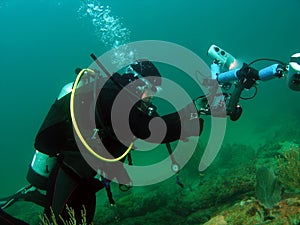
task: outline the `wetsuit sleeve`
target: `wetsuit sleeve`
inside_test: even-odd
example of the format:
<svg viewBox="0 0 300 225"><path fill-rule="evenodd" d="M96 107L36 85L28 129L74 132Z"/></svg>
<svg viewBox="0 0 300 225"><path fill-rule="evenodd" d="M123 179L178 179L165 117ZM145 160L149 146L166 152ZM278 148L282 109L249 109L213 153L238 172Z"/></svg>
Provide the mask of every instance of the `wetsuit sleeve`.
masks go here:
<svg viewBox="0 0 300 225"><path fill-rule="evenodd" d="M199 118L194 106L193 103L189 104L180 111L165 115L160 117L156 116L157 117L150 116L146 113L135 108L132 111L130 115L130 128L133 133L137 138L144 139L150 142L159 143L165 143L174 141L179 140L183 140L189 137L194 136L198 136L201 134L203 126L203 119ZM161 138L162 133L165 137Z"/></svg>

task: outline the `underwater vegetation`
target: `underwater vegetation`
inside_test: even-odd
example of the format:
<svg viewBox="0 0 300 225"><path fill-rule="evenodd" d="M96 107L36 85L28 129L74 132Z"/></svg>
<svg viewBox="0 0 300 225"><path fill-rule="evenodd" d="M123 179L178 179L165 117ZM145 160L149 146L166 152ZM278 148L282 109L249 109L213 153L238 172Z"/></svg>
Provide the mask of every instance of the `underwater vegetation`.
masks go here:
<svg viewBox="0 0 300 225"><path fill-rule="evenodd" d="M255 224L269 224L280 225L284 224L295 225L300 224L300 197L299 193L300 185L300 168L299 147L300 146L292 142L284 142L277 144L271 144L268 152L262 153L265 155L269 154L271 156L279 154L274 158L277 160L275 168L276 173L271 169L264 167L258 168L256 175L256 198L254 197L247 198L222 211L216 216L209 220L205 225L221 225L230 224L234 225ZM281 148L277 148L276 154L274 146L281 146ZM269 162L270 168L274 166L273 162ZM265 157L263 161L267 161Z"/></svg>
<svg viewBox="0 0 300 225"><path fill-rule="evenodd" d="M278 179L285 188L290 191L299 192L300 190L300 160L299 155L300 151L298 145L292 145L287 149L285 149L282 155L277 158L278 164L277 173Z"/></svg>
<svg viewBox="0 0 300 225"><path fill-rule="evenodd" d="M271 208L277 203L281 200L281 192L282 192L280 183L279 182L273 171L265 167L261 167L263 168L259 168L256 174L256 195L258 200L268 208Z"/></svg>
<svg viewBox="0 0 300 225"><path fill-rule="evenodd" d="M184 186L183 188L176 184L176 178L172 177L165 181L158 184L142 187L135 187L126 192L119 192L117 184L112 184L112 190L116 204L115 208L109 205L105 191L97 192L97 205L94 225L108 224L113 225L134 225L138 224L155 225L180 225L184 224L193 225L219 225L223 224L234 225L270 224L277 225L295 225L300 224L300 213L299 172L300 168L298 139L289 139L290 135L284 137L277 134L276 138L271 138L257 148L244 144L225 144L213 164L204 172L200 174L197 169L203 149L200 143L194 156L182 170L179 175L180 179ZM33 225L39 224L56 225L53 220L36 216L42 214L44 209L25 206L26 210L21 205L25 203L20 202L9 208L9 213L27 221ZM70 219L64 223L70 225L86 224L84 220L78 221L71 218L75 216L70 213Z"/></svg>
<svg viewBox="0 0 300 225"><path fill-rule="evenodd" d="M66 206L68 212L69 218L68 220L64 220L61 216L59 219L57 219L55 217L52 210L52 214L50 218L49 219L46 215L40 216L41 221L41 225L57 225L61 222L65 225L94 225L92 224L88 224L86 221L86 210L84 206L83 205L83 209L81 211L81 217L80 219L76 219L75 210L70 207ZM61 220L59 221L57 220ZM79 220L81 221L78 221Z"/></svg>

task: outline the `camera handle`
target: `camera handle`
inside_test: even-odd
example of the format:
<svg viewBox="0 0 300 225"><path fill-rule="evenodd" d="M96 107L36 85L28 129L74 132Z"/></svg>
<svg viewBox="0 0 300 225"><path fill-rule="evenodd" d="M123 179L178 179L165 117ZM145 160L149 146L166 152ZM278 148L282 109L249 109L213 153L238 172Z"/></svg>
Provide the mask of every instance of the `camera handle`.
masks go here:
<svg viewBox="0 0 300 225"><path fill-rule="evenodd" d="M233 92L229 98L226 105L227 105L226 109L227 113L232 121L236 121L240 117L242 112L242 108L238 103L242 93L244 89L249 89L255 84L257 80L260 80L259 73L256 69L250 67L246 64L244 63L241 69L238 70L236 74L238 79L235 85Z"/></svg>

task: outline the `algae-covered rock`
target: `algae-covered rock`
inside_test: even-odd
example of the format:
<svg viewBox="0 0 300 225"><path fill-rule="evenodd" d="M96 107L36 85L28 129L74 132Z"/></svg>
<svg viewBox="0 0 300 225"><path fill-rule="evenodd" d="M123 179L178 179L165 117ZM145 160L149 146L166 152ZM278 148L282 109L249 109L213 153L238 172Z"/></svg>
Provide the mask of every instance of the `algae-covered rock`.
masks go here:
<svg viewBox="0 0 300 225"><path fill-rule="evenodd" d="M224 218L224 216L220 215L217 216L209 220L208 222L204 223L204 225L227 225L227 223Z"/></svg>
<svg viewBox="0 0 300 225"><path fill-rule="evenodd" d="M271 225L295 224L295 225L300 223L300 197L289 198L281 201L275 206L271 209L267 208L254 198L250 199L244 200L232 206L227 209L222 211L216 216L211 219L211 221L218 221L218 218L220 218L220 214L228 224L233 225L251 225L258 224L262 225L266 224ZM209 224L214 224L213 222Z"/></svg>

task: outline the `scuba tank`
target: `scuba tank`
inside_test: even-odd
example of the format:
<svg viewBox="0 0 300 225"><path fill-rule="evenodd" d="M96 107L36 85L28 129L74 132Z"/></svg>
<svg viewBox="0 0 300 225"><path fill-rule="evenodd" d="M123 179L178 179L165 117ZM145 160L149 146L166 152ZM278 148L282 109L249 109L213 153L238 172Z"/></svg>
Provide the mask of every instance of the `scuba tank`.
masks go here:
<svg viewBox="0 0 300 225"><path fill-rule="evenodd" d="M70 101L70 93L72 89L72 82L63 87L58 97L54 103L51 107L38 132L35 139L34 147L39 151L45 154L52 156L56 156L60 151L65 142L73 133L70 115L70 111L69 107Z"/></svg>
<svg viewBox="0 0 300 225"><path fill-rule="evenodd" d="M57 158L62 151L64 151L71 154L77 152L78 147L74 138L73 126L70 113L70 104L71 94L74 82L72 82L65 85L60 92L57 98L51 107L40 128L36 136L34 146L36 150L28 171L26 179L34 186L42 190L46 190L48 179L51 172L57 162ZM79 87L85 86L84 91L81 91L77 98L82 99L83 104L87 104L82 108L90 107L92 101L88 101L93 98L94 82L79 81Z"/></svg>
<svg viewBox="0 0 300 225"><path fill-rule="evenodd" d="M70 93L72 89L72 82L63 87L55 102L52 106L47 115L36 137L34 146L36 150L33 158L28 170L26 178L29 183L38 188L42 190L46 190L48 179L51 172L57 162L57 155L60 150L60 144L63 143L63 138L65 138L62 127L67 126L68 121L68 116Z"/></svg>
<svg viewBox="0 0 300 225"><path fill-rule="evenodd" d="M26 178L29 183L38 188L44 190L46 190L48 180L50 173L54 167L57 161L57 157L52 157L36 150L34 156L27 173L27 177Z"/></svg>

